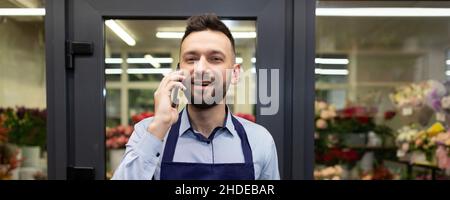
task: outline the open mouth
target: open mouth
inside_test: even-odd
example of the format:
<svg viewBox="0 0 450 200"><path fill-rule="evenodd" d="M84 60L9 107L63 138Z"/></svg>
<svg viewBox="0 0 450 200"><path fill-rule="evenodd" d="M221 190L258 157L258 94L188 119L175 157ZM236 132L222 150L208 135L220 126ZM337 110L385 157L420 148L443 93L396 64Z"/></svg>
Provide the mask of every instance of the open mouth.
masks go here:
<svg viewBox="0 0 450 200"><path fill-rule="evenodd" d="M194 82L194 81L190 83L195 86L200 86L205 87L211 84L212 83L208 81L204 81L202 82L198 81Z"/></svg>

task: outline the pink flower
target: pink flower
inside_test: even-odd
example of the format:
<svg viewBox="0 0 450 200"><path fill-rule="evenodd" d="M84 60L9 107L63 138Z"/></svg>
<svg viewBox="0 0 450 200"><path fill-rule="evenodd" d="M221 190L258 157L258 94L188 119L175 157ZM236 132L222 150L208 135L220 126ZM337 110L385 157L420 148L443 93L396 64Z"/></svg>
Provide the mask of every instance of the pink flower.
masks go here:
<svg viewBox="0 0 450 200"><path fill-rule="evenodd" d="M407 152L409 149L409 143L403 143L401 146L401 150L405 152Z"/></svg>
<svg viewBox="0 0 450 200"><path fill-rule="evenodd" d="M436 151L436 155L438 162L438 167L442 169L446 169L450 168L450 159L448 155L448 152L444 146L440 145L439 145Z"/></svg>
<svg viewBox="0 0 450 200"><path fill-rule="evenodd" d="M131 135L133 131L133 127L131 126L127 126L125 129L124 135L125 134L127 136L131 136Z"/></svg>
<svg viewBox="0 0 450 200"><path fill-rule="evenodd" d="M329 119L331 116L328 111L324 110L322 110L320 114L320 118L325 119Z"/></svg>
<svg viewBox="0 0 450 200"><path fill-rule="evenodd" d="M418 147L422 145L423 144L423 140L421 139L419 139L415 141L415 145Z"/></svg>
<svg viewBox="0 0 450 200"><path fill-rule="evenodd" d="M117 127L117 132L124 133L126 128L125 126L121 125Z"/></svg>
<svg viewBox="0 0 450 200"><path fill-rule="evenodd" d="M106 147L108 148L112 148L113 144L114 143L112 139L108 139L107 141L106 139Z"/></svg>
<svg viewBox="0 0 450 200"><path fill-rule="evenodd" d="M117 142L120 146L125 145L128 139L126 138L128 137L122 136L121 136L117 138Z"/></svg>
<svg viewBox="0 0 450 200"><path fill-rule="evenodd" d="M321 101L317 103L318 109L323 110L327 108L327 104L325 102Z"/></svg>
<svg viewBox="0 0 450 200"><path fill-rule="evenodd" d="M326 129L327 127L327 122L323 119L318 119L316 122L316 127L319 129Z"/></svg>

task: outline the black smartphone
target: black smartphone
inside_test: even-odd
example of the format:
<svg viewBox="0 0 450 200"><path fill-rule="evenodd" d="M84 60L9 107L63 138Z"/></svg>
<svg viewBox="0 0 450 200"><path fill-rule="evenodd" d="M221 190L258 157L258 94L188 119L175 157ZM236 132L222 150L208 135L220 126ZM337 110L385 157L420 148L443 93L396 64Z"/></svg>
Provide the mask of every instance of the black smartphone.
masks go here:
<svg viewBox="0 0 450 200"><path fill-rule="evenodd" d="M171 105L174 109L175 108L179 105L179 96L178 98L179 91L179 87L176 86L172 89L171 94ZM179 62L177 65L177 70L179 70L180 69Z"/></svg>

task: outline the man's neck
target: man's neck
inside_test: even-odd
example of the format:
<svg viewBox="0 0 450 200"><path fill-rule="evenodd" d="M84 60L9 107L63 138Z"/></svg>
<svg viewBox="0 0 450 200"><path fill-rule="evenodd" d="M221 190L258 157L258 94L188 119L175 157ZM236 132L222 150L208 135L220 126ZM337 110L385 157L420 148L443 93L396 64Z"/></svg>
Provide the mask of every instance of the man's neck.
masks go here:
<svg viewBox="0 0 450 200"><path fill-rule="evenodd" d="M224 120L225 122L226 113L225 108L225 104L218 104L208 108L199 108L191 105L187 106L188 112L190 119L191 124L193 129L200 132L201 134L207 138L210 136L214 128L223 126Z"/></svg>

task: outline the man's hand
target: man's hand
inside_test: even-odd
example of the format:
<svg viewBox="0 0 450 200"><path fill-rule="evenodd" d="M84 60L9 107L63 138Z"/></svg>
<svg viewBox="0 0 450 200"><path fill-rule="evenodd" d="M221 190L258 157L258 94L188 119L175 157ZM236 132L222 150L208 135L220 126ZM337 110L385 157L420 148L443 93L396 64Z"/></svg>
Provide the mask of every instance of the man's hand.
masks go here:
<svg viewBox="0 0 450 200"><path fill-rule="evenodd" d="M186 90L186 87L181 83L185 78L182 71L175 71L165 76L162 80L158 88L154 94L154 108L155 112L154 119L149 125L147 131L154 135L158 138L162 140L165 136L170 127L178 120L178 112L177 108L172 107L171 92L174 87L177 87L183 90Z"/></svg>

